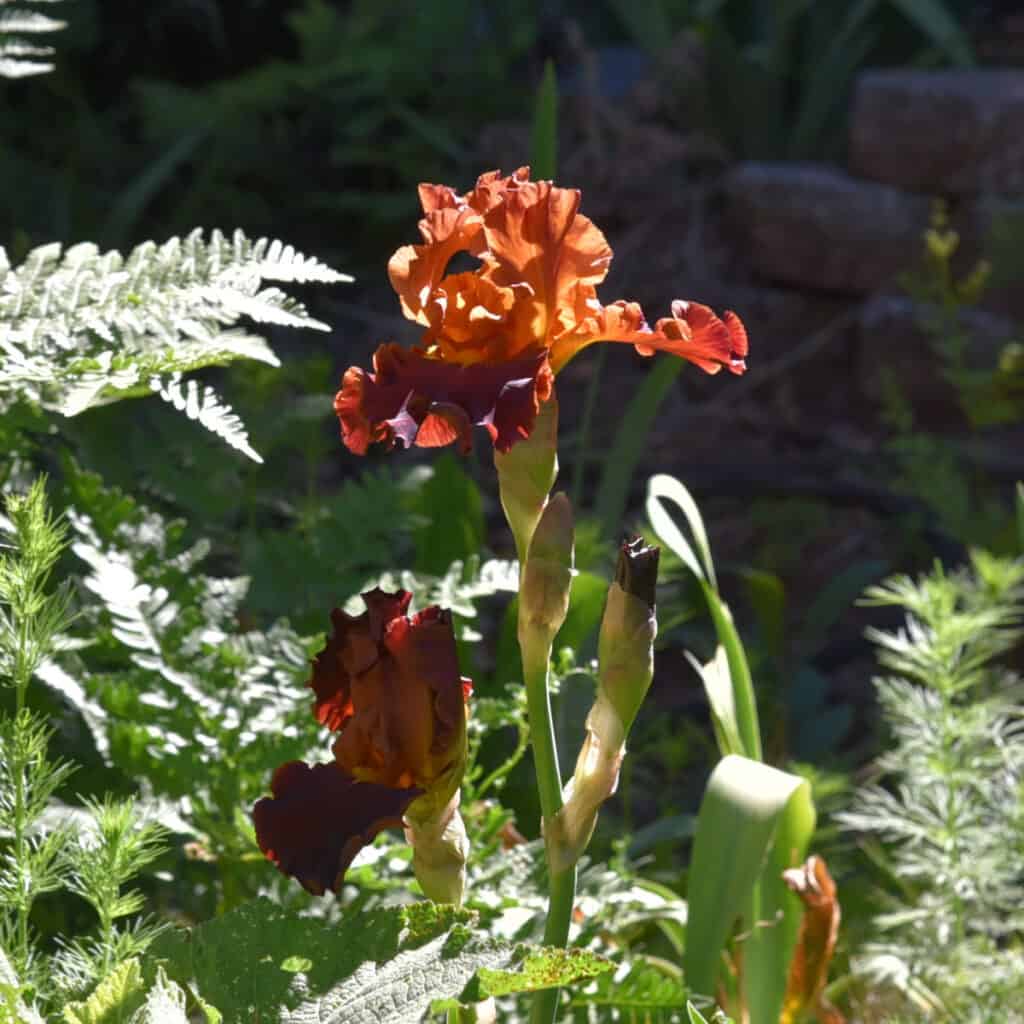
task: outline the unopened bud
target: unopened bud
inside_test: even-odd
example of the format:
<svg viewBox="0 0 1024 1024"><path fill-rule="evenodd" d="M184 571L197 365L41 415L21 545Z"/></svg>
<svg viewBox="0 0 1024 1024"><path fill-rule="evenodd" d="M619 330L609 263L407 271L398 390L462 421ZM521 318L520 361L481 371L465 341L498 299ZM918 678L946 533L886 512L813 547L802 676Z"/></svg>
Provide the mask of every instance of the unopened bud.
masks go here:
<svg viewBox="0 0 1024 1024"><path fill-rule="evenodd" d="M639 537L621 546L615 581L610 586L599 638L599 691L618 712L624 737L628 733L650 685L653 674L653 645L657 629L655 613L655 590L660 552L658 548L646 546Z"/></svg>
<svg viewBox="0 0 1024 1024"><path fill-rule="evenodd" d="M525 634L544 633L549 644L563 623L568 611L573 570L574 528L571 503L563 492L554 496L547 504L534 532L523 572L523 578L520 590L519 629L521 643L525 641Z"/></svg>
<svg viewBox="0 0 1024 1024"><path fill-rule="evenodd" d="M625 754L625 735L622 731L617 713L600 693L586 720L586 733L573 776L565 788L563 795L564 805L552 819L544 820L545 840L551 870L555 873L566 870L576 863L588 845L595 826L600 806L616 791L621 764Z"/></svg>
<svg viewBox="0 0 1024 1024"><path fill-rule="evenodd" d="M545 822L545 838L552 870L557 872L571 867L585 850L594 829L601 804L616 791L621 763L626 753L626 737L650 685L653 673L653 644L656 633L655 595L659 550L645 546L639 538L622 545L614 583L610 587L599 639L598 696L586 720L586 734L573 777L564 791L564 805L553 819Z"/></svg>

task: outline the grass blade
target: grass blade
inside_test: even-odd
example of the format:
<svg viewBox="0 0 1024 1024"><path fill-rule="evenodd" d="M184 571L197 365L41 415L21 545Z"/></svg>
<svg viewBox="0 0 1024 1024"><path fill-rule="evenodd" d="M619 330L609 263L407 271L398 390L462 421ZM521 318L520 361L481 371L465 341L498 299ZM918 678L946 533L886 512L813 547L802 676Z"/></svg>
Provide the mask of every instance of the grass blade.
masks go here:
<svg viewBox="0 0 1024 1024"><path fill-rule="evenodd" d="M552 60L548 59L545 64L543 75L537 95L532 122L530 160L533 180L543 180L554 179L557 172L558 91L556 74Z"/></svg>
<svg viewBox="0 0 1024 1024"><path fill-rule="evenodd" d="M659 537L698 577L717 591L717 583L707 533L698 506L689 491L680 481L666 474L657 474L648 480L648 493L646 509L652 527ZM671 514L664 504L666 500L677 505L682 512L695 543L696 550L689 542L677 526Z"/></svg>

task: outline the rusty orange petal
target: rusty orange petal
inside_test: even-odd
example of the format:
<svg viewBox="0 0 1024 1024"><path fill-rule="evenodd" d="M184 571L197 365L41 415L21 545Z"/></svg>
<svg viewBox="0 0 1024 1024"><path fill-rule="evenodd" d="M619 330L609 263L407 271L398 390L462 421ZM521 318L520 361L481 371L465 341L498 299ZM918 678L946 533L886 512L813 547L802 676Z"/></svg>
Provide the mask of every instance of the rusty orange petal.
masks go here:
<svg viewBox="0 0 1024 1024"><path fill-rule="evenodd" d="M531 433L540 405L550 397L553 377L544 350L527 351L515 360L494 364L481 362L466 366L455 365L391 344L381 346L374 357L373 374L354 366L348 370L334 404L340 421L344 443L354 454L364 454L373 442L389 445L437 447L457 442L464 453L471 449L473 426L485 427L496 449L504 452Z"/></svg>
<svg viewBox="0 0 1024 1024"><path fill-rule="evenodd" d="M427 325L424 308L432 293L443 277L450 261L458 252L470 249L482 229L482 218L476 211L460 202L454 206L438 206L431 209L418 224L424 240L423 244L403 246L396 251L389 261L388 272L392 286L399 297L404 315L409 319Z"/></svg>
<svg viewBox="0 0 1024 1024"><path fill-rule="evenodd" d="M813 855L800 867L783 872L783 881L802 901L805 908L792 961L790 965L784 1002L779 1024L796 1024L805 1013L813 1013L822 1024L844 1024L844 1017L824 996L829 967L837 940L841 914L835 885L822 858Z"/></svg>
<svg viewBox="0 0 1024 1024"><path fill-rule="evenodd" d="M335 757L344 770L361 780L397 787L416 786L429 790L460 754L465 733L465 681L460 677L451 613L433 606L410 618L398 614L386 624L375 663L352 681L352 701L354 714L333 746Z"/></svg>
<svg viewBox="0 0 1024 1024"><path fill-rule="evenodd" d="M429 326L419 347L430 354L434 351L445 361L464 365L476 362L495 362L507 360L517 354L512 327L509 322L509 314L516 300L515 289L500 287L472 272L466 272L445 277L429 299L425 311Z"/></svg>
<svg viewBox="0 0 1024 1024"><path fill-rule="evenodd" d="M556 373L584 347L599 341L632 343L641 355L650 356L657 352L664 352L684 358L709 373L715 374L724 367L737 374L744 372L748 345L746 331L739 317L727 310L720 318L708 307L698 303L676 300L672 305L672 316L659 319L652 330L647 323L639 303L620 300L608 306L600 306L592 289L580 288L575 295L575 324L556 338L551 351L552 365Z"/></svg>
<svg viewBox="0 0 1024 1024"><path fill-rule="evenodd" d="M501 200L484 214L484 235L487 245L482 276L503 287L526 285L531 291L532 315L524 329L536 344L548 345L561 326L559 312L573 307L578 286L596 286L606 275L613 254L602 232L587 218L579 214L580 191L572 189L555 188L550 182L524 182L505 191Z"/></svg>

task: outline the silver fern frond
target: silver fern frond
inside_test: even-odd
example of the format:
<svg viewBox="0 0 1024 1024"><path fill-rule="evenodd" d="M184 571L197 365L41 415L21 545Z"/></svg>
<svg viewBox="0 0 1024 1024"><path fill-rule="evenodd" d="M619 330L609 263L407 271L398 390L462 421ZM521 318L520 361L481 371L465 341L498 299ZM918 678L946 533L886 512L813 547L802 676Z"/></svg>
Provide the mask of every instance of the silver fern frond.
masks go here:
<svg viewBox="0 0 1024 1024"><path fill-rule="evenodd" d="M327 325L311 317L303 305L278 287L264 287L265 283L338 283L352 279L278 241L248 239L241 230L228 235L197 229L184 238L175 237L162 245L145 241L124 258L118 251L102 252L90 242L65 249L58 242L33 249L19 267L13 267L0 246L0 409L11 400L24 399L69 416L115 400L149 394L153 378L167 379L196 369L250 358L277 366L278 359L264 339L237 327L243 317L260 323L328 330ZM162 396L250 457L255 457L240 423L207 387L198 403Z"/></svg>
<svg viewBox="0 0 1024 1024"><path fill-rule="evenodd" d="M22 36L34 37L42 34L60 30L66 27L66 22L51 17L33 9L29 9L24 5L59 2L61 0L20 0L19 6L11 6L16 0L0 0L0 77L17 78L49 72L55 66L46 59L53 55L53 48L26 41Z"/></svg>
<svg viewBox="0 0 1024 1024"><path fill-rule="evenodd" d="M221 400L212 387L200 385L194 378L183 383L180 374L175 374L165 380L154 378L151 382L151 387L160 397L236 449L258 463L262 463L262 457L250 446L247 432L242 422L229 405Z"/></svg>

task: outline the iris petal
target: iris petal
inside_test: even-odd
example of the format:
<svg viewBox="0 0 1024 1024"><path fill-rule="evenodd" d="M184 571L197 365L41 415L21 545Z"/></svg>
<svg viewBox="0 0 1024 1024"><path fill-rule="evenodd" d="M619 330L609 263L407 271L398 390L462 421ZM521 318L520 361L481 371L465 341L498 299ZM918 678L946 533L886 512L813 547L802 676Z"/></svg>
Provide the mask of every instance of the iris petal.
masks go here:
<svg viewBox="0 0 1024 1024"><path fill-rule="evenodd" d="M372 442L389 445L435 447L455 441L465 453L472 447L472 427L481 426L488 430L497 451L508 451L517 440L530 435L540 404L551 396L552 376L544 350L533 350L516 359L496 364L478 363L467 366L453 365L389 343L380 347L375 355L373 374L356 367L348 369L335 402L345 444L354 454L364 454Z"/></svg>
<svg viewBox="0 0 1024 1024"><path fill-rule="evenodd" d="M320 896L327 890L338 891L345 873L356 853L383 829L400 826L404 812L422 791L415 788L399 789L357 781L345 773L334 763L310 765L293 760L282 765L275 772L271 785L272 796L257 801L253 813L258 845L266 856L285 874L297 879L307 891Z"/></svg>

